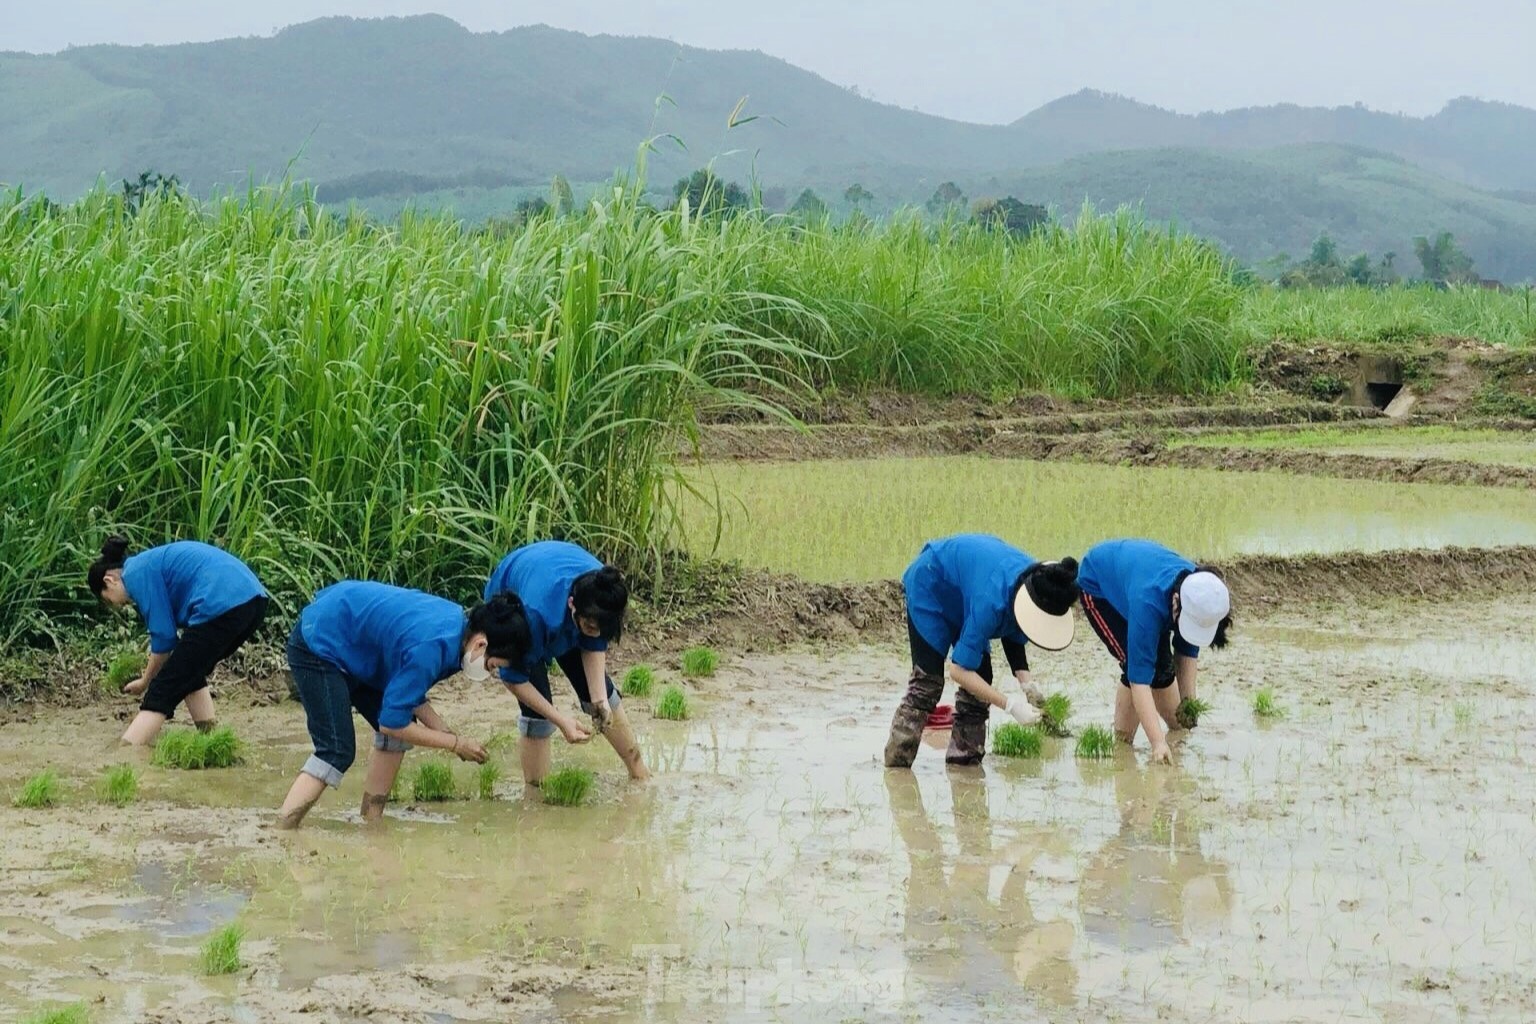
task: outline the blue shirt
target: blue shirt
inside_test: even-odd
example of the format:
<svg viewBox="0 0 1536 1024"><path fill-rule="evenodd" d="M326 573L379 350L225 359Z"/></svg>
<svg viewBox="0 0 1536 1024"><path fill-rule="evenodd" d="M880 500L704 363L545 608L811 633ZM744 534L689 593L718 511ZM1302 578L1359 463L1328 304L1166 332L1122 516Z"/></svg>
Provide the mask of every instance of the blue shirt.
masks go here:
<svg viewBox="0 0 1536 1024"><path fill-rule="evenodd" d="M584 636L577 626L569 608L572 586L578 577L603 567L599 560L577 545L561 541L541 541L516 549L505 557L490 576L482 595L487 601L497 593L512 591L523 601L531 635L531 644L524 666L503 668L500 675L508 683L528 682L530 670L577 649L588 651L605 651L609 645L604 639Z"/></svg>
<svg viewBox="0 0 1536 1024"><path fill-rule="evenodd" d="M459 671L466 620L463 610L455 603L427 593L374 582L343 581L321 590L299 616L299 625L305 644L319 657L340 669L352 679L383 694L378 725L385 728L403 728L413 721L415 709L425 703L429 688Z"/></svg>
<svg viewBox="0 0 1536 1024"><path fill-rule="evenodd" d="M995 638L1028 643L1013 615L1012 600L1019 577L1038 560L991 535L963 534L929 542L903 575L907 612L922 639L961 668L977 671Z"/></svg>
<svg viewBox="0 0 1536 1024"><path fill-rule="evenodd" d="M1171 607L1172 596L1182 576L1195 570L1195 563L1151 540L1122 539L1103 542L1090 549L1081 560L1078 581L1082 592L1106 602L1127 621L1126 676L1130 683L1150 685L1154 681L1159 651L1171 633L1174 651L1189 657L1197 657L1200 650L1182 639L1176 632Z"/></svg>
<svg viewBox="0 0 1536 1024"><path fill-rule="evenodd" d="M266 593L256 576L241 560L223 550L201 542L180 541L146 550L125 560L122 570L122 584L148 627L152 653L167 654L177 646L179 630L206 623Z"/></svg>

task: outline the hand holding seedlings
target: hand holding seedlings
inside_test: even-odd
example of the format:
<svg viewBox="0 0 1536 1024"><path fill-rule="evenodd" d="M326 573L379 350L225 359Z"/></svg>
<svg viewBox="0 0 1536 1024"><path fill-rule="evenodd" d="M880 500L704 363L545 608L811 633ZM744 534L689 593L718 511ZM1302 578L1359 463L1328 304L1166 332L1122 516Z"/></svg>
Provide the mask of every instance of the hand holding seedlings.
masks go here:
<svg viewBox="0 0 1536 1024"><path fill-rule="evenodd" d="M575 722L569 719L562 719L558 726L566 742L572 744L583 744L589 742L592 735Z"/></svg>
<svg viewBox="0 0 1536 1024"><path fill-rule="evenodd" d="M1007 700L1004 709L1019 725L1024 726L1034 725L1040 721L1040 714L1033 704L1023 695L1012 695Z"/></svg>
<svg viewBox="0 0 1536 1024"><path fill-rule="evenodd" d="M481 764L486 761L488 755L484 746L476 740L465 738L455 735L452 751L460 760Z"/></svg>
<svg viewBox="0 0 1536 1024"><path fill-rule="evenodd" d="M1044 707L1046 699L1045 695L1037 683L1031 681L1023 686L1023 691L1030 704L1038 708Z"/></svg>
<svg viewBox="0 0 1536 1024"><path fill-rule="evenodd" d="M593 703L591 716L594 733L606 734L613 721L613 708L605 701Z"/></svg>

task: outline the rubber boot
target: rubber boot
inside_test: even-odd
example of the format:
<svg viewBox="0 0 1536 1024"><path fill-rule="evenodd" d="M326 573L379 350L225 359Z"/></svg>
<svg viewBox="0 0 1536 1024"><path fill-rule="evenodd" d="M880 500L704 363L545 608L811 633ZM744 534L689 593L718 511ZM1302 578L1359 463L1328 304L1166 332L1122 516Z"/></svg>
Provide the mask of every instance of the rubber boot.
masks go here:
<svg viewBox="0 0 1536 1024"><path fill-rule="evenodd" d="M943 691L943 681L941 677L923 672L914 665L906 694L896 710L884 755L886 767L907 768L911 766L921 743L923 732L928 718L938 703Z"/></svg>
<svg viewBox="0 0 1536 1024"><path fill-rule="evenodd" d="M985 751L989 706L962 688L958 693L955 704L955 717L945 761L952 765L976 765L982 761Z"/></svg>

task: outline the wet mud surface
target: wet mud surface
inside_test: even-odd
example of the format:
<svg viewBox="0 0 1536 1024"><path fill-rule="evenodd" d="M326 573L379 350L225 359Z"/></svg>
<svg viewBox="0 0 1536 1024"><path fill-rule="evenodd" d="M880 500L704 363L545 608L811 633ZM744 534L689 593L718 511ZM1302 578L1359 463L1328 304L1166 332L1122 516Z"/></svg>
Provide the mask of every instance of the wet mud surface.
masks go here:
<svg viewBox="0 0 1536 1024"><path fill-rule="evenodd" d="M456 679L438 688L436 702L449 721L494 743L505 772L493 800L393 806L382 828L357 825L358 771L296 836L263 828L307 750L299 706L226 702L221 713L251 743L251 762L238 769L184 774L144 766L141 801L122 810L97 803L93 788L102 769L121 760L111 708L60 711L0 728L0 791L47 764L64 776L65 802L53 810L0 810L0 1021L55 1002L84 1001L103 1022L606 1021L1521 1021L1536 1015L1536 825L1529 798L1536 600L1505 596L1410 601L1322 591L1314 599L1247 614L1230 649L1207 655L1201 690L1214 709L1176 744L1176 767L1146 767L1143 747L1102 764L1077 761L1068 741L1047 740L1042 759L946 770L937 733L910 773L885 771L879 754L907 669L894 642L728 657L718 677L693 684L694 720L664 724L630 701L655 782L632 788L607 749L556 747L556 762L588 764L601 778L591 806L558 810L524 798L510 743L516 707L506 695ZM1086 631L1070 651L1036 658L1037 681L1074 697L1074 725L1108 724L1115 683L1108 658ZM220 979L197 974L197 943L230 919L248 927L243 971ZM1252 695L1273 686L1285 717L1256 719Z"/></svg>

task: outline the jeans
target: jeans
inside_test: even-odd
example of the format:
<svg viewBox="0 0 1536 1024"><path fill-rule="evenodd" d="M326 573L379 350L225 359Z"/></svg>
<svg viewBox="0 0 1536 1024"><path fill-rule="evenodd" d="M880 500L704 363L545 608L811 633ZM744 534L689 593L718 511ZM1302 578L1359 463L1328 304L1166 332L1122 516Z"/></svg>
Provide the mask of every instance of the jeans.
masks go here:
<svg viewBox="0 0 1536 1024"><path fill-rule="evenodd" d="M560 656L556 660L581 702L581 709L591 715L592 706L579 650L574 650ZM554 735L557 730L555 725L547 720L543 715L519 701L520 707L519 731L521 735L536 739L546 739ZM529 673L529 681L545 699L553 703L547 665L539 665ZM610 677L605 677L606 690L609 707L619 709L621 698Z"/></svg>
<svg viewBox="0 0 1536 1024"><path fill-rule="evenodd" d="M298 696L305 709L307 726L315 751L300 770L334 788L339 785L345 773L355 761L356 747L352 711L356 710L375 730L374 749L404 752L410 745L378 733L378 719L382 703L382 693L355 680L339 668L316 655L305 643L299 626L295 625L287 644L287 658Z"/></svg>

